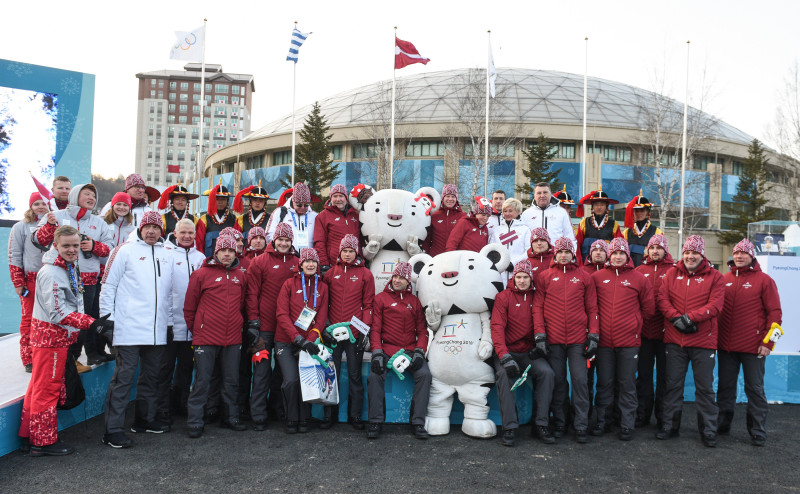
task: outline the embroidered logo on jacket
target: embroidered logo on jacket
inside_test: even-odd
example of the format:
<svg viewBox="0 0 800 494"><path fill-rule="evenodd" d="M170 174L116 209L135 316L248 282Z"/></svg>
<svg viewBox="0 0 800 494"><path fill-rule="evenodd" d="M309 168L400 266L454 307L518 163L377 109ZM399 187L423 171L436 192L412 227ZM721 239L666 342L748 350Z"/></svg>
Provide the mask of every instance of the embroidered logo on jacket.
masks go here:
<svg viewBox="0 0 800 494"><path fill-rule="evenodd" d="M336 216L335 221L340 221L340 219L341 218L337 217Z"/></svg>
<svg viewBox="0 0 800 494"><path fill-rule="evenodd" d="M697 283L701 283L705 280L701 277L697 278L695 278L695 280Z"/></svg>
<svg viewBox="0 0 800 494"><path fill-rule="evenodd" d="M733 283L731 282L729 283L727 283L726 286L729 287L733 285Z"/></svg>
<svg viewBox="0 0 800 494"><path fill-rule="evenodd" d="M239 282L238 278L234 276L232 279L233 282L238 284Z"/></svg>
<svg viewBox="0 0 800 494"><path fill-rule="evenodd" d="M605 280L603 280L604 285L605 284L610 283L611 280L609 279Z"/></svg>
<svg viewBox="0 0 800 494"><path fill-rule="evenodd" d="M551 280L553 281L557 281L561 278L558 277L556 277Z"/></svg>
<svg viewBox="0 0 800 494"><path fill-rule="evenodd" d="M222 277L219 277L215 279L215 282L220 282L222 279Z"/></svg>
<svg viewBox="0 0 800 494"><path fill-rule="evenodd" d="M279 269L280 265L277 264L273 266L273 269Z"/></svg>
<svg viewBox="0 0 800 494"><path fill-rule="evenodd" d="M570 281L572 283L579 283L581 280L576 277L574 277L568 281Z"/></svg>
<svg viewBox="0 0 800 494"><path fill-rule="evenodd" d="M627 280L625 280L621 282L621 284L627 287L628 286L632 284Z"/></svg>
<svg viewBox="0 0 800 494"><path fill-rule="evenodd" d="M752 286L752 285L748 282L747 282L741 286L746 289L753 287Z"/></svg>
<svg viewBox="0 0 800 494"><path fill-rule="evenodd" d="M146 260L146 257L140 257L139 260L142 261Z"/></svg>
<svg viewBox="0 0 800 494"><path fill-rule="evenodd" d="M354 275L350 278L349 278L352 282L356 282L360 280L359 279L356 275Z"/></svg>

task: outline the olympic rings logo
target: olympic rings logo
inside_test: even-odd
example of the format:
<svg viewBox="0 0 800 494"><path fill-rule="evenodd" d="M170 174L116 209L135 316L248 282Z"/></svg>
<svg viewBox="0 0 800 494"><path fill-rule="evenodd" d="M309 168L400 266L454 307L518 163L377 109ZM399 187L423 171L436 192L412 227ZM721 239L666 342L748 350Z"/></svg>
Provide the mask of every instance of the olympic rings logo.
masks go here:
<svg viewBox="0 0 800 494"><path fill-rule="evenodd" d="M191 33L187 33L188 34L184 39L184 40L176 45L176 48L180 48L180 49L185 51L190 49L197 42L197 38L195 34ZM190 38L191 35L191 40Z"/></svg>
<svg viewBox="0 0 800 494"><path fill-rule="evenodd" d="M455 355L462 352L462 346L458 345L448 345L443 347L443 350L445 354L451 355Z"/></svg>

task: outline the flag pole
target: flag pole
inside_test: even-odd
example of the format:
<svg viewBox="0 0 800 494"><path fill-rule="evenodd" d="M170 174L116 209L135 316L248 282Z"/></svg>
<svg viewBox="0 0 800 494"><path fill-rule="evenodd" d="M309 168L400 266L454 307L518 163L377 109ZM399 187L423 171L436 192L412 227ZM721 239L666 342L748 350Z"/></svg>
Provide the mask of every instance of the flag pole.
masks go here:
<svg viewBox="0 0 800 494"><path fill-rule="evenodd" d="M585 66L584 77L583 100L583 115L582 166L582 177L581 190L578 196L581 197L586 194L587 188L587 102L588 56L588 37L585 37Z"/></svg>
<svg viewBox="0 0 800 494"><path fill-rule="evenodd" d="M291 173L291 185L294 186L295 180L295 170L296 136L295 109L296 85L296 71L297 61L293 65L293 81L292 104L292 140ZM296 30L298 22L294 21Z"/></svg>
<svg viewBox="0 0 800 494"><path fill-rule="evenodd" d="M485 105L485 131L484 154L484 197L487 197L488 187L488 161L489 139L489 132L490 84L491 45L490 36L492 30L487 30L487 68L486 72Z"/></svg>
<svg viewBox="0 0 800 494"><path fill-rule="evenodd" d="M686 45L687 49L686 56L686 79L684 105L682 141L681 183L680 203L679 234L679 246L683 246L684 224L685 183L685 177L687 153L687 133L688 111L689 66L689 55L690 41L687 40Z"/></svg>
<svg viewBox="0 0 800 494"><path fill-rule="evenodd" d="M204 118L206 101L205 100L205 51L207 28L207 18L204 18L203 39L201 63L201 88L200 103L201 109L199 123L199 150L197 158L195 161L194 193L200 195L201 170L204 165L203 155L204 141ZM199 201L195 201L193 205L194 213L197 214L199 206Z"/></svg>
<svg viewBox="0 0 800 494"><path fill-rule="evenodd" d="M395 109L396 87L396 68L393 68L391 103L391 136L390 141L389 164L389 188L393 188L393 164L394 156L395 134ZM397 26L394 26L394 38L393 43L396 48L396 36ZM394 56L393 58L393 65L394 63Z"/></svg>

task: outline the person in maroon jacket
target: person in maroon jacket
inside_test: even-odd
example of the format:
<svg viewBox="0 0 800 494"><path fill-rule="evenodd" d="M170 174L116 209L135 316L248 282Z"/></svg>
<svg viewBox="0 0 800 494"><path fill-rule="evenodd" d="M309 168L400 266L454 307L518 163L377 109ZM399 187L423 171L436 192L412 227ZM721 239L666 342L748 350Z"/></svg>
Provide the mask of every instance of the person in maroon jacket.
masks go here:
<svg viewBox="0 0 800 494"><path fill-rule="evenodd" d="M555 374L552 404L554 419L553 435L557 438L564 436L566 423L565 403L568 399L566 369L568 364L572 388L572 399L574 410L574 423L577 443L587 443L588 416L590 404L588 392L586 361L596 355L599 339L599 328L596 289L589 274L579 269L575 254L575 246L569 238L561 237L554 242L555 257L552 267L540 275L534 297L533 315L535 335L545 334L548 346L547 359Z"/></svg>
<svg viewBox="0 0 800 494"><path fill-rule="evenodd" d="M597 394L595 403L597 420L595 428L591 430L592 435L599 436L605 432L606 421L611 412L610 407L615 400L620 412L620 428L619 439L626 441L632 440L637 405L636 390L636 373L643 317L652 317L656 309L651 286L644 275L634 269L627 241L621 238L614 238L609 246L609 262L603 270L595 272L592 277L596 287L599 319L600 337L597 359Z"/></svg>
<svg viewBox="0 0 800 494"><path fill-rule="evenodd" d="M548 428L550 403L553 393L554 373L546 359L546 338L544 334L534 337L532 311L534 294L533 273L531 264L527 259L516 264L507 288L497 295L493 307L491 319L491 331L495 354L491 362L495 371L496 385L503 429L502 443L506 446L514 446L515 432L519 425L516 406L515 396L511 388L521 372L530 365L535 383L535 395L536 411L533 428L533 434L546 444L554 444L555 440Z"/></svg>
<svg viewBox="0 0 800 494"><path fill-rule="evenodd" d="M767 402L764 390L765 358L774 348L774 341L764 344L763 340L774 324L782 324L782 314L780 300L776 284L770 276L762 272L758 262L755 258L755 248L749 240L744 239L733 248L733 260L729 262L731 270L723 276L725 287L724 305L719 322L719 358L717 403L719 407L718 433L729 433L736 400L739 369L743 368L745 393L747 397L747 429L753 445L764 446L766 441Z"/></svg>
<svg viewBox="0 0 800 494"><path fill-rule="evenodd" d="M704 445L708 447L716 447L717 419L718 411L713 388L713 376L718 338L718 317L723 307L725 288L722 276L704 257L705 244L704 239L696 234L687 238L683 246L682 257L663 279L657 295L657 306L665 318L666 384L664 402L664 415L661 429L655 435L662 440L677 436L680 431L672 425L679 424L684 392L684 382L689 363L691 363L694 377L699 431Z"/></svg>
<svg viewBox="0 0 800 494"><path fill-rule="evenodd" d="M266 233L263 228L256 226L249 229L247 240L247 246L245 250L245 256L250 260L252 266L252 260L264 253L267 245L266 242Z"/></svg>
<svg viewBox="0 0 800 494"><path fill-rule="evenodd" d="M453 184L444 184L442 191L441 205L431 216L431 223L430 232L422 244L422 248L432 257L444 252L450 234L459 220L466 216L458 202L458 195L457 186Z"/></svg>
<svg viewBox="0 0 800 494"><path fill-rule="evenodd" d="M248 269L251 261L252 260L245 255L246 240L241 231L233 227L227 227L220 231L220 236L225 235L235 238L236 244L236 256L242 268Z"/></svg>
<svg viewBox="0 0 800 494"><path fill-rule="evenodd" d="M549 269L552 264L553 258L553 254L550 236L545 228L538 227L531 230L531 247L527 253L529 261L532 267L534 285L538 287L537 278L540 274Z"/></svg>
<svg viewBox="0 0 800 494"><path fill-rule="evenodd" d="M373 323L369 335L372 352L371 371L368 380L368 406L369 424L367 436L370 440L378 438L385 418L385 399L384 390L388 360L400 350L404 350L411 362L407 370L413 375L414 381L411 416L412 431L417 439L427 439L429 436L424 426L432 378L425 356L425 351L428 345L428 335L424 313L419 299L412 294L411 281L412 266L406 262L398 262L394 270L391 279L386 285L384 291L376 295L373 304Z"/></svg>
<svg viewBox="0 0 800 494"><path fill-rule="evenodd" d="M348 233L341 241L336 265L326 273L323 280L329 289L329 300L328 323L333 324L350 321L356 317L368 326L372 326L372 308L374 297L374 278L369 269L365 267L363 258L358 255L358 237ZM336 369L337 376L341 375L342 354L346 352L348 365L348 422L357 430L365 430L361 419L364 393L361 369L362 360L367 337L351 325L351 331L357 342L353 343L348 340L335 342L328 332L323 332L323 340L328 346L333 347L333 358ZM320 428L328 428L335 422L338 415L338 406L325 407L325 418Z"/></svg>
<svg viewBox="0 0 800 494"><path fill-rule="evenodd" d="M591 275L604 269L608 260L609 254L609 244L603 240L598 240L591 244L589 255L587 262L580 267Z"/></svg>
<svg viewBox="0 0 800 494"><path fill-rule="evenodd" d="M250 410L255 430L262 431L267 428L267 410L268 396L279 395L280 391L270 393L273 374L274 347L277 324L277 313L278 295L285 281L293 277L298 271L298 254L292 245L293 233L291 225L287 223L279 223L276 228L273 240L267 246L264 254L254 259L248 271L247 301L246 306L248 322L248 330L259 330L259 337L252 348L257 351L266 351L269 357L254 363ZM276 379L281 380L280 369L277 365L274 370Z"/></svg>
<svg viewBox="0 0 800 494"><path fill-rule="evenodd" d="M478 252L490 242L490 232L487 226L487 222L493 211L491 204L484 198L477 198L476 202L471 213L458 221L450 234L446 243L445 250L447 252L458 250L468 250Z"/></svg>
<svg viewBox="0 0 800 494"><path fill-rule="evenodd" d="M299 351L306 351L313 355L320 354L320 348L316 342L320 337L327 319L329 298L327 285L322 282L318 273L319 258L314 248L303 248L300 253L300 272L285 281L278 295L276 343L276 358L284 377L282 388L287 417L286 432L290 434L308 432L311 405L303 402L298 367ZM308 319L300 317L304 309L310 310Z"/></svg>
<svg viewBox="0 0 800 494"><path fill-rule="evenodd" d="M340 242L345 235L350 234L358 237L360 233L359 222L359 211L349 205L346 188L341 183L331 186L330 193L330 198L316 218L313 237L315 250L319 253L321 267L319 274L323 276L335 264L339 253Z"/></svg>
<svg viewBox="0 0 800 494"><path fill-rule="evenodd" d="M654 315L643 319L641 342L638 361L637 388L638 406L635 427L640 429L649 423L651 415L655 414L657 426L660 430L663 419L663 400L665 385L665 372L664 317L656 307ZM669 253L667 237L662 234L656 234L650 238L646 252L641 265L635 268L644 275L652 286L655 300L662 280L675 261ZM654 365L656 370L655 393L653 375ZM673 427L680 424L673 423Z"/></svg>
<svg viewBox="0 0 800 494"><path fill-rule="evenodd" d="M195 381L188 399L188 415L187 422L189 438L198 438L202 436L204 424L204 409L208 400L209 388L216 361L219 356L221 376L221 394L227 410L227 426L236 431L244 431L247 427L240 422L236 401L239 377L239 362L242 343L243 312L246 286L246 270L241 267L236 256L236 239L226 235L220 235L216 243L214 256L205 260L201 268L194 272L190 278L184 305L184 314L187 326L192 330L195 368Z"/></svg>

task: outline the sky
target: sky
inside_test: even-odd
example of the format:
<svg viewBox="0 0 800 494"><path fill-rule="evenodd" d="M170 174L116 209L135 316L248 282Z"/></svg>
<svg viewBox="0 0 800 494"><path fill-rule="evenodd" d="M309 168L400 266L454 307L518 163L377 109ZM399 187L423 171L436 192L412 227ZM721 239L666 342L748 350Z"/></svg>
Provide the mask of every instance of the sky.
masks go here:
<svg viewBox="0 0 800 494"><path fill-rule="evenodd" d="M25 2L6 2L0 20L1 58L96 74L92 172L107 176L134 172L138 73L164 69L180 70L184 63L167 57L177 31L189 31L201 26L207 17L206 62L220 64L226 72L254 74L252 131L291 112L292 63L285 61L294 20L302 32L313 32L301 49L297 71L296 108L349 89L392 77L394 25L398 36L415 44L421 54L432 59L428 66L414 65L398 71L398 76L487 65L487 29L491 31L496 66L550 70L583 74L588 36L588 75L653 90L663 82L665 93L683 102L687 75L687 40L691 40L688 69L690 105L701 107L735 127L769 143L767 128L774 120L778 96L790 68L800 56L800 37L795 26L800 14L800 1L788 0L762 2L693 0L659 1L475 1L445 2L408 0L399 2L305 0L301 2L250 1L80 1L68 3L46 0L33 7Z"/></svg>

